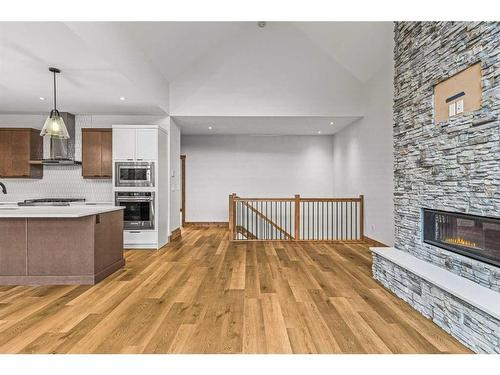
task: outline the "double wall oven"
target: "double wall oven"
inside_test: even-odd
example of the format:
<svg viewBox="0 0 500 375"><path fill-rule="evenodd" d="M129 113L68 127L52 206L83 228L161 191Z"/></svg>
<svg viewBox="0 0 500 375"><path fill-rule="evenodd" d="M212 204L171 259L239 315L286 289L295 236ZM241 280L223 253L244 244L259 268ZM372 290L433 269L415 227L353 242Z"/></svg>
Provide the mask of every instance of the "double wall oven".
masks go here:
<svg viewBox="0 0 500 375"><path fill-rule="evenodd" d="M155 173L154 162L115 162L115 187L154 187L155 183Z"/></svg>
<svg viewBox="0 0 500 375"><path fill-rule="evenodd" d="M150 191L146 192L117 191L115 194L115 205L125 207L124 212L124 230L151 230L155 228L155 193Z"/></svg>
<svg viewBox="0 0 500 375"><path fill-rule="evenodd" d="M131 161L120 161L115 163L115 187L124 189L115 190L115 205L125 207L124 212L124 230L155 230L155 192L151 191L155 184L155 162Z"/></svg>

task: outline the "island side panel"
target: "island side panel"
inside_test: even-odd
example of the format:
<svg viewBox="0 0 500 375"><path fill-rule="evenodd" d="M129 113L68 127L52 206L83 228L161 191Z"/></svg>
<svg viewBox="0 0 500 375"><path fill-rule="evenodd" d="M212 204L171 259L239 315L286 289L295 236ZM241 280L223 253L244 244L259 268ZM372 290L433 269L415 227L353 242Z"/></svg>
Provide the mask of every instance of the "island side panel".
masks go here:
<svg viewBox="0 0 500 375"><path fill-rule="evenodd" d="M95 226L94 265L95 281L97 282L122 267L125 263L123 255L123 210L119 210L102 214L96 215Z"/></svg>
<svg viewBox="0 0 500 375"><path fill-rule="evenodd" d="M26 218L9 218L7 219L0 219L0 276L27 276L27 253L26 230Z"/></svg>
<svg viewBox="0 0 500 375"><path fill-rule="evenodd" d="M94 257L93 251L94 243L94 227L95 215L78 218L28 218L27 228L28 232L28 276L82 276L93 277Z"/></svg>

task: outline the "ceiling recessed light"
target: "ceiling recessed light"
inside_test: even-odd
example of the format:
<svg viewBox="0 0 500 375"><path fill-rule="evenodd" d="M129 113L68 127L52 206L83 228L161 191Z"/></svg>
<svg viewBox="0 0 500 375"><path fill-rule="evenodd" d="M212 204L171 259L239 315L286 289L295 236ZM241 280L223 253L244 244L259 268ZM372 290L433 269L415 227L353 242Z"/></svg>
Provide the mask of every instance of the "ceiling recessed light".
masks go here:
<svg viewBox="0 0 500 375"><path fill-rule="evenodd" d="M214 128L212 126L208 126L208 129L211 130Z"/></svg>
<svg viewBox="0 0 500 375"><path fill-rule="evenodd" d="M334 123L332 122L330 122L330 125L334 125Z"/></svg>
<svg viewBox="0 0 500 375"><path fill-rule="evenodd" d="M125 101L126 99L126 98L122 96L123 97L118 98L122 101Z"/></svg>
<svg viewBox="0 0 500 375"><path fill-rule="evenodd" d="M45 97L40 97L38 98L42 101L45 101Z"/></svg>
<svg viewBox="0 0 500 375"><path fill-rule="evenodd" d="M317 131L318 134L321 134L321 131Z"/></svg>

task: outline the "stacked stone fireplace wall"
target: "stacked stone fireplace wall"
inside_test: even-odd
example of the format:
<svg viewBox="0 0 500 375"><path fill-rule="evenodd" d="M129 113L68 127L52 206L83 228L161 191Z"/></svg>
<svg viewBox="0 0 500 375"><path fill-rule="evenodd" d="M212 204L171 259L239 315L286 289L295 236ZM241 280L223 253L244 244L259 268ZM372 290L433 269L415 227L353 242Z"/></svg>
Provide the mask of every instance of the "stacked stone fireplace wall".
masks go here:
<svg viewBox="0 0 500 375"><path fill-rule="evenodd" d="M422 208L427 208L494 217L500 217L500 22L477 23L461 22L397 22L395 28L394 123L393 127L395 159L394 171L395 191L395 247L496 291L500 293L500 268L475 260L423 243L422 236ZM454 117L444 123L435 123L433 89L436 84L478 62L482 65L482 107L478 111Z"/></svg>
<svg viewBox="0 0 500 375"><path fill-rule="evenodd" d="M500 296L500 269L492 265L457 254L423 242L422 214L424 208L500 218L500 23L438 22L399 22L395 24L393 133L394 141L394 168L395 248L407 252L420 259L447 270L492 290ZM385 258L382 252L373 256L373 276L386 287L474 351L484 353L500 353L500 320L489 313L467 303L455 294L446 292L408 269L399 266ZM434 113L434 85L477 63L481 63L482 79L482 105L479 110L453 117L446 122L436 123Z"/></svg>

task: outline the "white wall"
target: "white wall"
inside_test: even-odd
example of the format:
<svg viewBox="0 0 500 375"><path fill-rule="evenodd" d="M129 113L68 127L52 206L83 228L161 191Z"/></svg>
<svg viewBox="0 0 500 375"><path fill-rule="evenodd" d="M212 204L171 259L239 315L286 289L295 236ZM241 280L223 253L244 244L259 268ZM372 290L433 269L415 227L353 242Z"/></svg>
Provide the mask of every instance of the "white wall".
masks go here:
<svg viewBox="0 0 500 375"><path fill-rule="evenodd" d="M334 135L333 150L334 192L335 196L356 196L360 194L365 194L365 235L389 245L394 243L393 185L393 150L392 131L393 73L392 68L386 68L369 81L365 85L366 103L365 117Z"/></svg>
<svg viewBox="0 0 500 375"><path fill-rule="evenodd" d="M200 136L193 135L181 137L181 153L186 155L186 218L188 222L228 221L228 195L234 192L243 197L293 197L295 193L307 197L331 197L333 189L333 144L331 136L246 136L222 135Z"/></svg>
<svg viewBox="0 0 500 375"><path fill-rule="evenodd" d="M173 119L170 119L170 123L168 135L169 137L169 149L170 181L169 208L170 212L169 231L170 234L181 225L180 220L181 194L181 171L180 154L181 144L180 129Z"/></svg>
<svg viewBox="0 0 500 375"><path fill-rule="evenodd" d="M7 195L0 194L0 202L16 202L32 198L60 197L67 198L84 198L88 201L95 202L113 202L111 180L83 179L81 166L45 166L43 179L1 179L6 186L8 191ZM109 127L113 124L161 124L166 121L164 116L134 116L92 115L77 115L75 119L75 158L81 161L81 128L100 127ZM41 129L47 115L0 115L0 127L29 127L37 129ZM44 142L44 155L48 157L48 143Z"/></svg>

